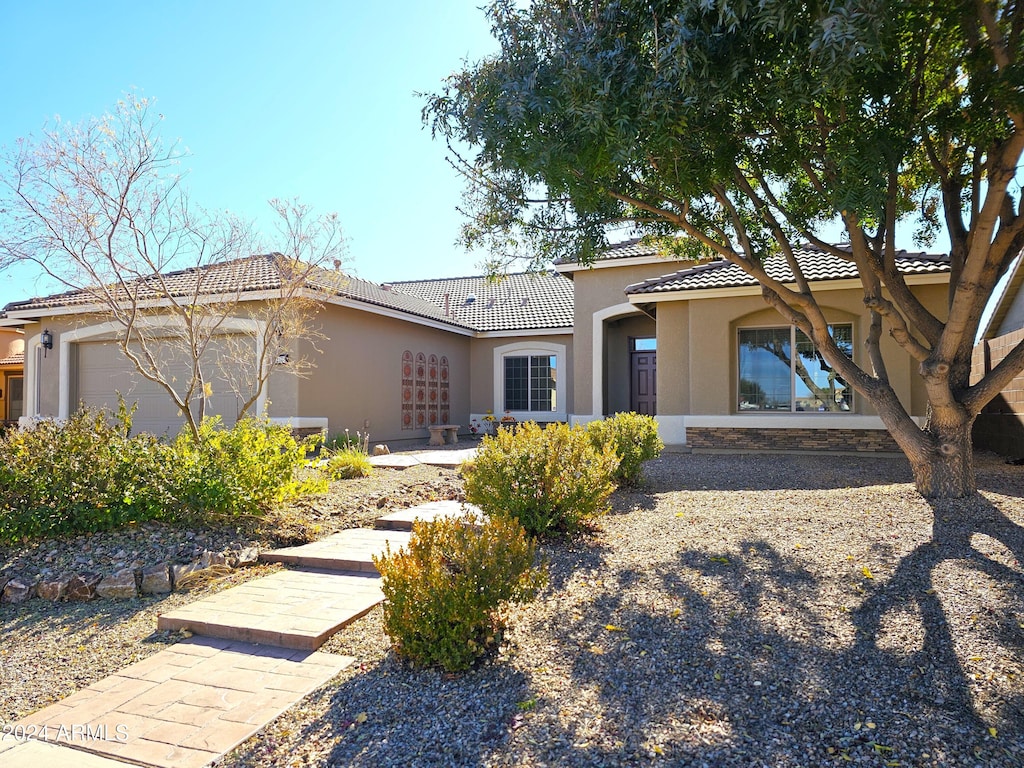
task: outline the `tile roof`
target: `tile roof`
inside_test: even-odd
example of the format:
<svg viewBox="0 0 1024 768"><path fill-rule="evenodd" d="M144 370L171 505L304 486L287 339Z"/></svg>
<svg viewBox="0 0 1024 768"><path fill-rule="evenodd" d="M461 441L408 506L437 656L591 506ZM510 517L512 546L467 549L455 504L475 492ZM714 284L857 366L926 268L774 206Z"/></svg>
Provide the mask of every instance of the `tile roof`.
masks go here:
<svg viewBox="0 0 1024 768"><path fill-rule="evenodd" d="M642 238L635 238L618 243L611 244L596 256L596 261L606 261L639 257L651 257L660 255L660 251L654 246L642 244ZM566 258L555 260L556 265L577 263L575 259Z"/></svg>
<svg viewBox="0 0 1024 768"><path fill-rule="evenodd" d="M447 305L453 321L477 331L488 331L571 328L574 321L574 294L572 281L559 273L510 273L496 282L484 276L394 282L390 284L395 291L410 294L443 308Z"/></svg>
<svg viewBox="0 0 1024 768"><path fill-rule="evenodd" d="M0 359L0 366L13 365L24 365L24 352L21 353L17 353Z"/></svg>
<svg viewBox="0 0 1024 768"><path fill-rule="evenodd" d="M538 328L571 327L573 320L573 290L571 281L560 275L513 274L496 284L490 284L485 277L475 277L403 282L382 285L327 269L313 271L307 283L311 288L326 290L339 297L394 310L469 330L520 330ZM148 277L137 282L140 299L159 300L166 292L178 299L191 296L272 291L281 287L280 256L265 254L204 267L176 271L163 274L165 289L157 287L157 277ZM97 293L89 290L78 290L7 304L5 313L43 312L47 310L83 308L97 304ZM474 302L466 302L471 293L479 299Z"/></svg>
<svg viewBox="0 0 1024 768"><path fill-rule="evenodd" d="M633 284L625 288L628 295L664 293L684 291L758 286L758 282L733 263L718 260ZM804 245L793 250L807 280L812 282L858 278L858 273L855 265L851 262L812 246ZM896 256L898 270L905 275L947 273L951 270L948 256L922 253L909 253L902 249ZM765 261L765 270L772 278L784 283L794 283L795 278L784 257L776 254Z"/></svg>

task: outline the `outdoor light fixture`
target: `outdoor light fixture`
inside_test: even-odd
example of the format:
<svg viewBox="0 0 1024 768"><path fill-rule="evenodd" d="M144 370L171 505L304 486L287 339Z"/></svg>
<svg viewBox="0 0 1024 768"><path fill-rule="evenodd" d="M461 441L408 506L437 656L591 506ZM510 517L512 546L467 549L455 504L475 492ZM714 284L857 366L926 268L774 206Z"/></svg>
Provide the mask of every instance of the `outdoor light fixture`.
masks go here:
<svg viewBox="0 0 1024 768"><path fill-rule="evenodd" d="M46 355L45 350L49 350L53 348L53 334L47 329L42 332L40 336L40 342L44 350L44 358Z"/></svg>

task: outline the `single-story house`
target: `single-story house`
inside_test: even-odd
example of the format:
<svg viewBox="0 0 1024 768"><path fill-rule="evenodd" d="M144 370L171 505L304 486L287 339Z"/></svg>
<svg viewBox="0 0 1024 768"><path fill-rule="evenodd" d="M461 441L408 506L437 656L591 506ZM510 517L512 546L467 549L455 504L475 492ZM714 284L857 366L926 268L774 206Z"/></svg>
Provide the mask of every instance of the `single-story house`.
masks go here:
<svg viewBox="0 0 1024 768"><path fill-rule="evenodd" d="M287 364L274 369L257 409L298 429L368 430L374 443L424 438L431 424L453 423L466 428L490 414L523 420L585 422L619 411L634 410L656 416L666 443L703 449L753 447L865 450L894 448L878 416L815 353L812 345L763 302L759 286L728 262L691 263L662 258L637 240L611 247L590 267L566 261L545 274L512 274L497 282L479 276L376 284L350 276L336 283L316 319L321 339L297 342L296 356L312 356L317 366L304 378L287 375ZM116 329L82 293L67 293L8 304L3 324L19 326L27 340L25 416L66 416L79 404L114 406L117 391L140 404L135 426L157 432L176 431L182 420L167 397L134 373L113 342ZM859 361L868 328L858 279L851 263L805 246L797 254L841 340ZM901 253L898 262L913 290L932 311L942 315L950 266L943 256ZM253 311L275 286L274 257L256 256L241 294L237 323L225 325L225 334L243 334L259 314ZM894 388L915 417L925 417L925 396L910 358L889 339L882 342ZM231 423L238 397L216 380L209 407ZM188 296L189 270L170 275ZM792 281L782 260L768 266L782 279ZM45 330L52 336L52 350L41 347Z"/></svg>

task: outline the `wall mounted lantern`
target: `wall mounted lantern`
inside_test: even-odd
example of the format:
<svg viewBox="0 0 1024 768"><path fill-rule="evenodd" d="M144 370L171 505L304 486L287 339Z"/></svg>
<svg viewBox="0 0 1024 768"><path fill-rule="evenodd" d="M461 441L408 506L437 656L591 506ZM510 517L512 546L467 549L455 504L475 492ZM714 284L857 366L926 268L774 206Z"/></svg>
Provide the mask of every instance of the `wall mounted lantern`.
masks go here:
<svg viewBox="0 0 1024 768"><path fill-rule="evenodd" d="M45 350L49 350L53 348L53 335L47 328L40 334L40 342L44 350L44 358L46 355Z"/></svg>

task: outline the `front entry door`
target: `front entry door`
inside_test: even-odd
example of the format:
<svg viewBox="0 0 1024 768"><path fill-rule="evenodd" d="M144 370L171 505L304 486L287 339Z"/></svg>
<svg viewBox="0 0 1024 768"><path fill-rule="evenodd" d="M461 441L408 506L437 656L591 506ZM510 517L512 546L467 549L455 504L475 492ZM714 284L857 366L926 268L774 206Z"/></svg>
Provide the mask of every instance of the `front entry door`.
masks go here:
<svg viewBox="0 0 1024 768"><path fill-rule="evenodd" d="M631 346L631 409L638 413L652 416L656 415L656 349L643 349L647 346L654 347L653 339L634 339Z"/></svg>

